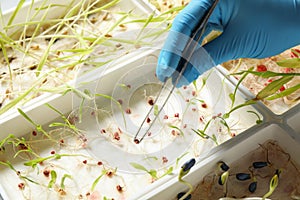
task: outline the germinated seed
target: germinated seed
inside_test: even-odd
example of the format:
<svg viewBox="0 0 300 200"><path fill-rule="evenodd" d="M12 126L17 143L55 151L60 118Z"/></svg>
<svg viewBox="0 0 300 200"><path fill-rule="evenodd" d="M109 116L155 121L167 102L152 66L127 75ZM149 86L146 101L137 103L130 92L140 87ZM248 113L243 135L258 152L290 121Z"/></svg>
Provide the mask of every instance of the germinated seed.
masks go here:
<svg viewBox="0 0 300 200"><path fill-rule="evenodd" d="M185 172L191 169L195 164L196 161L193 157L192 159L188 161L182 165L182 170Z"/></svg>

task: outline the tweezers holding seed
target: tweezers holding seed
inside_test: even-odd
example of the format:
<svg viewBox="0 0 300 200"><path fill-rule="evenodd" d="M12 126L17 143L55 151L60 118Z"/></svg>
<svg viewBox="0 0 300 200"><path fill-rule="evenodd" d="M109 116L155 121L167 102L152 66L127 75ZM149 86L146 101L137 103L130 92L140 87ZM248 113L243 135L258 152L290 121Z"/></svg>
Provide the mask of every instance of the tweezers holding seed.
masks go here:
<svg viewBox="0 0 300 200"><path fill-rule="evenodd" d="M186 58L182 57L181 58L178 64L177 71L180 71L172 87L162 105L157 113L146 131L139 140L137 137L150 114L153 110L154 106L160 97L162 93L162 92L166 86L167 81L164 82L157 96L154 101L153 105L150 109L139 128L135 136L134 137L134 142L136 143L140 143L144 138L152 127L152 126L155 122L161 112L169 99L175 88L183 74L188 64L188 62L191 58L199 43L198 43L202 37L204 33L208 20L215 8L219 0L215 0L212 4L211 6L204 16L204 17L197 29L193 31L191 39L189 40L182 53L182 55L187 55Z"/></svg>

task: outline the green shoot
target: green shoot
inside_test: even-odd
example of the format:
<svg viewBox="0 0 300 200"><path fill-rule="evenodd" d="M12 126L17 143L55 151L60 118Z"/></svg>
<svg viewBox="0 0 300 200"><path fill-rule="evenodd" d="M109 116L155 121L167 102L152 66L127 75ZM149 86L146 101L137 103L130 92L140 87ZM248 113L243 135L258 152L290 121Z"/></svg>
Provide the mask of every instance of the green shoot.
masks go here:
<svg viewBox="0 0 300 200"><path fill-rule="evenodd" d="M258 113L254 111L248 111L246 112L251 113L255 115L257 115L255 116L259 119L256 120L256 124L259 124L263 122L263 121L260 117Z"/></svg>
<svg viewBox="0 0 300 200"><path fill-rule="evenodd" d="M264 200L272 195L272 194L278 185L279 180L279 176L281 172L281 170L277 170L275 174L272 178L269 185L269 191L263 196L263 200Z"/></svg>
<svg viewBox="0 0 300 200"><path fill-rule="evenodd" d="M245 72L238 82L234 90L234 92L229 94L229 96L232 102L231 105L231 109L232 109L235 103L236 98L236 94L239 87L242 82L251 71L253 71L253 68L251 68L246 72Z"/></svg>
<svg viewBox="0 0 300 200"><path fill-rule="evenodd" d="M120 102L115 99L111 96L103 94L95 94L95 96L102 97L110 100L115 103L118 107L122 114L124 125L126 128L126 121L125 117L124 112L120 103Z"/></svg>
<svg viewBox="0 0 300 200"><path fill-rule="evenodd" d="M51 171L50 173L51 177L49 184L48 183L48 188L52 188L54 184L55 184L57 179L57 175L56 171L52 170Z"/></svg>
<svg viewBox="0 0 300 200"><path fill-rule="evenodd" d="M187 175L190 171L190 170L194 165L196 161L194 160L196 159L191 159L182 166L180 172L178 176L178 181L182 183L188 187L189 189L180 199L180 200L184 200L187 197L193 192L193 188L192 184L191 184L188 182L184 180L183 181L183 177Z"/></svg>
<svg viewBox="0 0 300 200"><path fill-rule="evenodd" d="M147 169L143 166L137 163L135 163L131 162L130 165L134 167L136 169L141 170L147 173L155 180L156 180L158 179L157 172L156 170L152 169L149 170Z"/></svg>
<svg viewBox="0 0 300 200"><path fill-rule="evenodd" d="M106 170L102 170L102 172L94 181L91 188L91 191L95 191L94 190L99 181L107 172Z"/></svg>
<svg viewBox="0 0 300 200"><path fill-rule="evenodd" d="M60 184L60 188L63 189L65 189L65 182L66 178L72 179L72 176L68 174L64 174L64 175L61 180Z"/></svg>
<svg viewBox="0 0 300 200"><path fill-rule="evenodd" d="M172 125L168 125L170 128L175 129L180 132L181 136L184 136L184 134L182 130L176 126Z"/></svg>
<svg viewBox="0 0 300 200"><path fill-rule="evenodd" d="M185 152L185 153L176 159L176 167L178 167L179 163L182 158L188 154L188 152Z"/></svg>
<svg viewBox="0 0 300 200"><path fill-rule="evenodd" d="M277 65L282 67L289 68L300 68L300 58L290 58L292 59L288 59L280 61L277 62ZM300 54L298 52L294 51L294 53Z"/></svg>
<svg viewBox="0 0 300 200"><path fill-rule="evenodd" d="M285 76L277 80L273 81L269 84L257 94L255 99L260 100L264 99L272 95L278 91L282 86L288 82L293 79L293 76Z"/></svg>
<svg viewBox="0 0 300 200"><path fill-rule="evenodd" d="M30 167L35 168L37 165L38 164L47 160L54 159L61 159L63 157L78 156L83 156L79 154L56 154L46 157L42 157L28 161L23 164L26 166L32 166Z"/></svg>
<svg viewBox="0 0 300 200"><path fill-rule="evenodd" d="M34 126L35 126L36 130L40 132L41 132L50 139L51 139L50 135L43 129L42 125L36 123L24 112L20 109L18 107L18 112L29 122Z"/></svg>

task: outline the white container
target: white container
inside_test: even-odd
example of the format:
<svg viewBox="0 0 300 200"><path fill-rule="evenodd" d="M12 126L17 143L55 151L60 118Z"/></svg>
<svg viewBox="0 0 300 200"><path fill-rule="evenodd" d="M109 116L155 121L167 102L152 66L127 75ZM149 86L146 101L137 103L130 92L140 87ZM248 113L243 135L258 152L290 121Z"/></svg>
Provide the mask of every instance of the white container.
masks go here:
<svg viewBox="0 0 300 200"><path fill-rule="evenodd" d="M223 144L217 151L206 158L200 161L197 164L184 179L190 183L196 185L203 180L204 176L211 172L216 170L216 165L219 161L223 161L229 165L234 162L239 160L245 155L258 148L259 144L263 144L265 142L269 140L274 140L278 142L278 146L291 156L291 159L299 165L300 163L299 154L300 150L299 139L297 140L294 139L295 135L291 135L284 130L284 126L283 128L275 124L264 126L259 128L257 127L252 128L240 135L233 139ZM138 197L138 199L175 199L176 195L180 192L186 190L185 186L181 183L175 178L174 179L157 188L152 188L152 192L143 196Z"/></svg>

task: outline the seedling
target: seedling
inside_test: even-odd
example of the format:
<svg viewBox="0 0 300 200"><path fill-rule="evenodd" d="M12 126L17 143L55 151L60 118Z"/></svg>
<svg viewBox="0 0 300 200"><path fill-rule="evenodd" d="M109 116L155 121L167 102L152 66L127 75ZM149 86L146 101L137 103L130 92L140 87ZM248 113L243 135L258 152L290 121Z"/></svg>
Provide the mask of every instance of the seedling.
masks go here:
<svg viewBox="0 0 300 200"><path fill-rule="evenodd" d="M189 189L186 193L182 192L177 195L178 200L189 200L191 198L191 194L193 190L193 186L188 182L184 180L183 181L183 177L187 175L192 167L195 165L196 161L194 158L190 159L190 160L183 164L180 170L178 177L178 181L186 185Z"/></svg>
<svg viewBox="0 0 300 200"><path fill-rule="evenodd" d="M134 162L130 163L130 165L136 169L143 171L150 175L154 181L159 179L160 178L161 178L172 173L173 171L173 167L171 167L163 174L159 176L157 170L151 169L149 170L147 169L143 166L137 163L132 163Z"/></svg>
<svg viewBox="0 0 300 200"><path fill-rule="evenodd" d="M270 181L269 190L263 197L263 200L266 198L270 197L278 185L279 179L280 174L282 170L280 168L278 171L277 169L274 175Z"/></svg>

